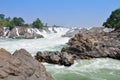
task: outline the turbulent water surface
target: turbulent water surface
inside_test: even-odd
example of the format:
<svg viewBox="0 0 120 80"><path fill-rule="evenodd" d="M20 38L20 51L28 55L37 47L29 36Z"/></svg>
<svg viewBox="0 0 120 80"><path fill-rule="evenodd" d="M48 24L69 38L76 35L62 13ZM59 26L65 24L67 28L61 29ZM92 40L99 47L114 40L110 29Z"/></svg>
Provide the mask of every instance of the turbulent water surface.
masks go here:
<svg viewBox="0 0 120 80"><path fill-rule="evenodd" d="M100 59L84 60L80 60L75 62L75 64L70 67L59 66L57 65L45 64L46 66L47 71L49 71L55 79L56 80L120 80L120 61L115 60L111 59L106 59L102 58L104 59Z"/></svg>
<svg viewBox="0 0 120 80"><path fill-rule="evenodd" d="M84 60L75 61L75 64L70 67L67 67L56 65L51 64L43 63L46 67L47 71L51 73L55 80L120 80L120 61L107 58L106 59L102 58L98 59ZM28 39L30 40L24 39L0 39L0 48L4 48L12 53L16 50L22 48L26 49L27 50L33 55L38 51L43 51L47 50L52 51L60 51L61 48L65 46L65 44L68 40L70 38L61 37L61 35L65 33L67 30L60 29L59 28L58 33L47 34L43 33L45 36L45 38L37 39Z"/></svg>

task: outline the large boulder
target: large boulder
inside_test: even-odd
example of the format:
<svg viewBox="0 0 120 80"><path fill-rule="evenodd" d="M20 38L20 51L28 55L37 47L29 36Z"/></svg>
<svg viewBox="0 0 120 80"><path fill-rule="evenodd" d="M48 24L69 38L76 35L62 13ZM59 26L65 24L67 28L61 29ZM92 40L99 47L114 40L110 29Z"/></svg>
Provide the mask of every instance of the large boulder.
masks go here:
<svg viewBox="0 0 120 80"><path fill-rule="evenodd" d="M77 34L72 38L70 39L68 43L69 47L68 47L64 49L62 49L62 52L67 52L69 54L73 54L77 56L75 57L82 59L80 58L84 59L97 58L107 57L116 59L120 59L120 35L119 37L120 33L119 32L120 30L118 30L116 31L111 32L107 33L109 32L105 33L107 32L102 32L98 34L97 34L94 32L86 34Z"/></svg>
<svg viewBox="0 0 120 80"><path fill-rule="evenodd" d="M53 79L49 73L47 73L45 67L40 63L33 58L26 50L22 49L15 51L13 55L10 54L10 53L3 49L0 49L0 80L53 80Z"/></svg>
<svg viewBox="0 0 120 80"><path fill-rule="evenodd" d="M10 39L11 38L15 38L19 36L18 28L14 27L16 28L14 28L10 31L8 35Z"/></svg>
<svg viewBox="0 0 120 80"><path fill-rule="evenodd" d="M61 52L52 52L48 51L44 52L38 52L35 57L38 61L42 62L46 62L50 63L63 65L68 66L72 65L75 62L73 61L79 59L83 59L100 58L104 58L109 57L107 58L119 59L120 61L120 29L118 30L117 30L110 32L106 32L102 29L104 28L92 28L90 31L90 32L83 34L77 33L79 34L75 34L75 36L70 39L67 44L68 44L68 47L62 49Z"/></svg>
<svg viewBox="0 0 120 80"><path fill-rule="evenodd" d="M67 53L63 52L65 53L63 53L56 51L54 52L50 51L40 52L41 51L37 52L36 57L35 55L35 59L39 61L40 62L45 62L49 63L62 65L69 66L73 64L74 62L74 60L73 55L71 55Z"/></svg>

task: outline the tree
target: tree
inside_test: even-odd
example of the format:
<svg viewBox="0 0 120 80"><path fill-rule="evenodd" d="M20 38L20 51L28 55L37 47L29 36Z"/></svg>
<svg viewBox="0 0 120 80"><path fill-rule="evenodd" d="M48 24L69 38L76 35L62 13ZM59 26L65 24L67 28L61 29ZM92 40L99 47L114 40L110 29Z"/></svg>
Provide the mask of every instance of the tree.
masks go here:
<svg viewBox="0 0 120 80"><path fill-rule="evenodd" d="M103 23L103 27L104 26L108 28L113 28L117 29L120 28L120 8L115 10L114 10L106 21L106 22Z"/></svg>
<svg viewBox="0 0 120 80"><path fill-rule="evenodd" d="M24 24L25 27L29 27L29 24Z"/></svg>
<svg viewBox="0 0 120 80"><path fill-rule="evenodd" d="M20 26L24 25L24 21L23 18L19 17L20 18L14 17L12 21L12 23L16 26Z"/></svg>
<svg viewBox="0 0 120 80"><path fill-rule="evenodd" d="M4 19L5 15L4 14L0 14L0 19Z"/></svg>
<svg viewBox="0 0 120 80"><path fill-rule="evenodd" d="M43 26L43 24L39 18L37 18L33 23L33 25L32 23L33 28L42 28Z"/></svg>
<svg viewBox="0 0 120 80"><path fill-rule="evenodd" d="M5 27L9 27L12 28L13 27L13 23L10 21L4 20L0 20L0 22L1 26Z"/></svg>
<svg viewBox="0 0 120 80"><path fill-rule="evenodd" d="M7 21L10 21L11 19L12 18L8 17L4 19Z"/></svg>

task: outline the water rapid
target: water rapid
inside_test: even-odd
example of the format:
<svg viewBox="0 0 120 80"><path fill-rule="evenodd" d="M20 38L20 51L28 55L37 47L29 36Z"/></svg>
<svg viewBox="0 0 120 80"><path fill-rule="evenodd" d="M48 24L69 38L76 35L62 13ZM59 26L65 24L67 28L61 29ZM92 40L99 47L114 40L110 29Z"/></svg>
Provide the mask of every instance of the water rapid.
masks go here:
<svg viewBox="0 0 120 80"><path fill-rule="evenodd" d="M47 63L43 63L45 66L47 71L52 75L55 80L120 80L120 61L107 58L106 59L102 58L99 59L84 60L80 60L74 62L76 63L70 67L66 67L58 65L49 64ZM57 33L54 33L51 27L48 29L52 32L50 33L45 32L47 31L42 31L41 33L35 29L33 30L28 30L28 32L32 33L32 31L34 31L40 34L44 35L44 38L36 39L0 39L0 48L4 48L10 52L12 53L16 50L23 48L30 52L33 56L38 51L47 51L45 50L54 51L60 51L65 45L65 43L67 43L69 39L70 38L65 37L62 37L60 36L64 34L69 30L65 28L54 28ZM7 35L6 34L8 31L6 28L6 32L3 34ZM18 30L16 30L18 35Z"/></svg>

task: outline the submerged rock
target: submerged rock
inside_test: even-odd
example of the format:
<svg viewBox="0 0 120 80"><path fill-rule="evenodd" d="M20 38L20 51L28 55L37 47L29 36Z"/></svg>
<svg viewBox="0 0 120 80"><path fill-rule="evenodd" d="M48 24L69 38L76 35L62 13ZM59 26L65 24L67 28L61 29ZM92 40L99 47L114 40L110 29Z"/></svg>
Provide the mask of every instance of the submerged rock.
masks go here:
<svg viewBox="0 0 120 80"><path fill-rule="evenodd" d="M47 73L45 67L31 56L26 50L22 49L15 51L13 55L12 55L4 49L0 49L0 80L53 80L53 79L49 73Z"/></svg>

